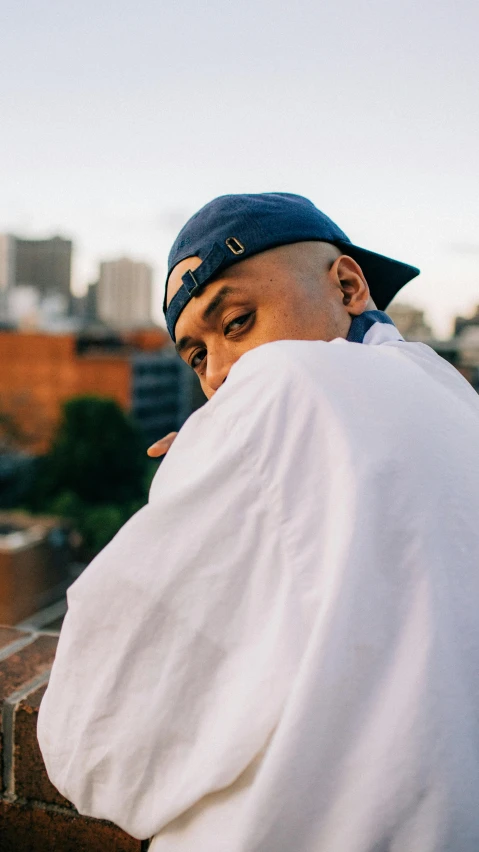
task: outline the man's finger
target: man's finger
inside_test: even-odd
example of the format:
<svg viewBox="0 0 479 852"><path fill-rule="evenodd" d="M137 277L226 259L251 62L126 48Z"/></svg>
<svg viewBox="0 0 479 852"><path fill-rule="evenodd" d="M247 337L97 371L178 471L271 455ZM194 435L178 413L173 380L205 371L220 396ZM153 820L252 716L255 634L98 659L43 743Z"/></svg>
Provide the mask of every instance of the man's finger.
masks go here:
<svg viewBox="0 0 479 852"><path fill-rule="evenodd" d="M176 432L171 432L155 443L148 448L147 452L148 456L153 457L159 457L167 453L176 437L178 433Z"/></svg>

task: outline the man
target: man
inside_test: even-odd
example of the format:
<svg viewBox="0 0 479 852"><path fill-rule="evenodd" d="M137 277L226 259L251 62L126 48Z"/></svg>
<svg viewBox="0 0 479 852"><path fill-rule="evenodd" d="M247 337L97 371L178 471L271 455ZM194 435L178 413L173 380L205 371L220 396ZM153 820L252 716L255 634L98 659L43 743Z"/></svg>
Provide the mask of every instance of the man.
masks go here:
<svg viewBox="0 0 479 852"><path fill-rule="evenodd" d="M152 852L477 852L479 845L479 687L479 621L476 613L479 596L479 404L476 394L457 372L424 345L405 343L382 309L417 270L354 246L341 230L304 198L283 194L216 198L187 223L170 253L165 309L168 327L180 354L197 373L209 401L184 425L153 482L149 504L130 520L69 590L69 605L49 686L40 710L39 739L52 782L84 813L110 819L138 838L153 836Z"/></svg>

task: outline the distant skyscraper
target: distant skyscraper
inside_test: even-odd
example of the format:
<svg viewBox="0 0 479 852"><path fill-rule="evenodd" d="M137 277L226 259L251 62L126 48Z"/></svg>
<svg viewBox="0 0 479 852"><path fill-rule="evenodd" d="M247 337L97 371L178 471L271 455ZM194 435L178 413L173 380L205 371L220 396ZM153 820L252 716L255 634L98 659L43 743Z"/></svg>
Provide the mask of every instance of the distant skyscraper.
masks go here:
<svg viewBox="0 0 479 852"><path fill-rule="evenodd" d="M6 290L14 284L15 279L14 246L15 238L7 234L0 234L0 290Z"/></svg>
<svg viewBox="0 0 479 852"><path fill-rule="evenodd" d="M414 342L429 342L432 338L432 331L425 318L424 311L407 304L398 302L394 302L387 308L387 312L395 324L399 331L407 341Z"/></svg>
<svg viewBox="0 0 479 852"><path fill-rule="evenodd" d="M54 295L63 297L66 306L69 307L71 296L71 266L72 242L57 236L50 239L41 240L25 239L10 235L0 235L0 309L6 312L8 301L7 297L17 287L32 289L36 291L39 300Z"/></svg>
<svg viewBox="0 0 479 852"><path fill-rule="evenodd" d="M7 320L8 308L8 295L15 282L15 262L14 239L11 235L5 234L0 234L0 320Z"/></svg>
<svg viewBox="0 0 479 852"><path fill-rule="evenodd" d="M130 328L149 324L153 321L151 317L152 301L152 268L144 262L136 262L126 257L115 261L101 262L100 267L100 275L96 290L96 301L98 317L113 328Z"/></svg>
<svg viewBox="0 0 479 852"><path fill-rule="evenodd" d="M40 240L29 240L15 237L15 283L19 285L26 285L35 287L39 291L40 299L48 295L59 294L70 300L72 242L56 236L50 239Z"/></svg>

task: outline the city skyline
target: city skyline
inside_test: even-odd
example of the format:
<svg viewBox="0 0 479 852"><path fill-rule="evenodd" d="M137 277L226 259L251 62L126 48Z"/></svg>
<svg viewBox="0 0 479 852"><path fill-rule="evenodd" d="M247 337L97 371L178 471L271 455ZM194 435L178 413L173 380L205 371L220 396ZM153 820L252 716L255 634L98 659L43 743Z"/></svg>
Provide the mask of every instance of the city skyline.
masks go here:
<svg viewBox="0 0 479 852"><path fill-rule="evenodd" d="M10 232L0 232L0 239L11 238L20 242L44 242L62 240L70 242L73 250L71 278L71 295L86 298L89 290L97 287L102 275L102 269L107 268L115 269L125 264L131 268L137 267L141 277L146 273L148 282L140 281L142 290L140 303L138 307L139 325L146 324L151 320L166 329L161 305L163 298L163 282L158 286L158 269L138 254L126 253L107 256L101 255L92 261L91 274L85 277L82 283L79 283L79 276L75 274L75 240L64 233L41 233L36 235L14 234ZM443 323L436 324L428 310L428 306L409 298L408 285L400 291L397 297L392 303L391 315L395 315L396 305L400 311L402 307L414 309L424 314L425 321L432 324L434 338L447 339L453 335L455 321L459 318L471 318L476 316L476 309L479 309L479 284L478 284L476 301L472 301L464 311L453 312L444 318ZM463 246L464 253L476 254L473 246ZM109 301L112 305L107 311L119 312L114 308L111 295ZM99 318L108 322L108 315L102 316L100 311ZM126 297L129 302L132 298L133 292ZM131 310L131 305L127 310L127 315ZM115 326L116 320L109 324ZM143 292L145 287L148 292Z"/></svg>
<svg viewBox="0 0 479 852"><path fill-rule="evenodd" d="M190 0L178 5L145 0L141 15L132 0L119 0L114 13L102 0L67 6L33 0L26 15L21 5L6 2L0 37L2 132L0 139L0 230L35 238L58 233L75 241L73 290L80 292L95 276L100 260L126 256L147 262L155 268L155 319L161 319L162 287L168 249L182 222L213 197L230 192L289 191L307 196L343 228L353 242L421 267L422 275L406 287L400 298L425 310L436 330L444 336L455 313L471 313L479 300L478 179L479 107L477 103L478 56L475 43L479 20L479 6L470 2L392 0L387 4L346 0L320 6L306 0L285 11L269 0L246 0L240 10L212 0L206 14Z"/></svg>

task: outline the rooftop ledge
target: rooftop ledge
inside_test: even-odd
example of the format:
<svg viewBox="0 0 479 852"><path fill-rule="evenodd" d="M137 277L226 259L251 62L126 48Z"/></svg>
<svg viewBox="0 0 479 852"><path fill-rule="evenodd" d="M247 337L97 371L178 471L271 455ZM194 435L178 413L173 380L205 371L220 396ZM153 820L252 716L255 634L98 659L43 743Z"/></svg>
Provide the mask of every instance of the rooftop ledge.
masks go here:
<svg viewBox="0 0 479 852"><path fill-rule="evenodd" d="M2 852L145 852L149 841L138 841L108 822L81 816L69 801L60 795L48 779L37 741L36 728L39 705L47 684L59 636L47 633L0 626L0 779L0 844Z"/></svg>

